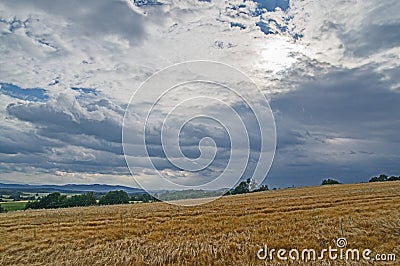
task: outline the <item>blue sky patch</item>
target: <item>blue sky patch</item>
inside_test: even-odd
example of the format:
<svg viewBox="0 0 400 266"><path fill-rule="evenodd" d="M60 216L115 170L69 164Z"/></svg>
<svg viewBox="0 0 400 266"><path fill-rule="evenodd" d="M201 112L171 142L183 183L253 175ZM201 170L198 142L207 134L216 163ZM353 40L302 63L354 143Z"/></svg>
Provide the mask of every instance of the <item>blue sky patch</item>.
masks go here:
<svg viewBox="0 0 400 266"><path fill-rule="evenodd" d="M268 11L273 11L278 7L285 11L289 8L289 0L252 0L257 3L259 8L264 8Z"/></svg>
<svg viewBox="0 0 400 266"><path fill-rule="evenodd" d="M32 101L45 101L49 98L45 89L37 88L22 88L16 85L8 83L4 83L0 82L0 92L5 95L15 98L23 100Z"/></svg>

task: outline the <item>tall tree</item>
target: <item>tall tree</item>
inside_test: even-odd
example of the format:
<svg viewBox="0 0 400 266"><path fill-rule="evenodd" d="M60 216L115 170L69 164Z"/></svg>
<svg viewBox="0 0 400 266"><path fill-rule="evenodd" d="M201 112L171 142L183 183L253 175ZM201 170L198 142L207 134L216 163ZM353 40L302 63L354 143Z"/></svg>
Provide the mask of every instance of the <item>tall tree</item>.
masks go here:
<svg viewBox="0 0 400 266"><path fill-rule="evenodd" d="M240 194L249 193L250 190L249 189L250 179L248 179L245 181L240 182L240 184L236 187L235 188L232 192L231 194Z"/></svg>

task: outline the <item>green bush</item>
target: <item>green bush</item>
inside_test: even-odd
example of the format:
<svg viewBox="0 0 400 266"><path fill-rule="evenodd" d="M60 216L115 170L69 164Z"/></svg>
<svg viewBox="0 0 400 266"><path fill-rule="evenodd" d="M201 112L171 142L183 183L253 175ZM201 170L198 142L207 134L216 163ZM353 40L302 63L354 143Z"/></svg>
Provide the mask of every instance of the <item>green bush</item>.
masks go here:
<svg viewBox="0 0 400 266"><path fill-rule="evenodd" d="M383 182L387 181L387 175L383 174L382 174L378 177L374 177L369 180L369 182Z"/></svg>
<svg viewBox="0 0 400 266"><path fill-rule="evenodd" d="M369 182L378 182L395 181L400 181L400 176L397 177L395 176L388 177L387 175L383 174L379 175L378 177L374 177L369 180Z"/></svg>
<svg viewBox="0 0 400 266"><path fill-rule="evenodd" d="M268 191L269 189L267 185L261 185L260 187L252 191L253 192L255 192Z"/></svg>
<svg viewBox="0 0 400 266"><path fill-rule="evenodd" d="M386 180L389 181L400 181L400 176L396 177L397 176L391 176L391 177Z"/></svg>
<svg viewBox="0 0 400 266"><path fill-rule="evenodd" d="M333 179L326 179L324 180L323 180L321 185L327 185L342 184L338 181Z"/></svg>

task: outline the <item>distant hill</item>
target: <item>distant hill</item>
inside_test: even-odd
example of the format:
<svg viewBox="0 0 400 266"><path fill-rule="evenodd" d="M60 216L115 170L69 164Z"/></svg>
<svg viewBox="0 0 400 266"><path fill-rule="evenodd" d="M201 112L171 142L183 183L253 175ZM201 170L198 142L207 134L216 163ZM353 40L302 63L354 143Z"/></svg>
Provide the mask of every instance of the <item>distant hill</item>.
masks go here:
<svg viewBox="0 0 400 266"><path fill-rule="evenodd" d="M71 193L78 193L91 192L106 193L110 191L117 190L123 190L128 193L131 194L145 193L145 191L141 189L118 185L94 184L77 184L55 185L40 185L18 184L8 184L0 183L0 190L11 190L23 192L27 192L48 193L52 192Z"/></svg>

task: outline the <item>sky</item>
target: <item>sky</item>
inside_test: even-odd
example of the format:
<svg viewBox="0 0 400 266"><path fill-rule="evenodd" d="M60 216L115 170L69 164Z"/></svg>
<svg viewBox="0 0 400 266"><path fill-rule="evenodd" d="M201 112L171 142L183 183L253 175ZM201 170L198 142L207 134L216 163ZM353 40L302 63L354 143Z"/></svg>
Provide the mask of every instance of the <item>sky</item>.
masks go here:
<svg viewBox="0 0 400 266"><path fill-rule="evenodd" d="M143 184L154 189L168 188L155 178L158 174L180 185L193 186L210 182L228 167L235 183L240 178L252 177L258 166L256 181L275 187L319 185L323 179L333 178L345 183L363 182L378 174L399 175L400 145L400 2L396 0L379 1L341 0L326 1L296 0L217 1L211 0L111 0L84 1L24 0L0 0L0 182L39 184L98 183L126 185L136 187ZM181 84L159 101L148 121L145 115L173 76L179 81L209 77L232 84L237 93L217 84L201 83ZM187 61L214 62L187 72L181 68L148 86L170 67ZM176 166L181 163L198 164L204 167L198 172ZM170 153L164 149L173 144L181 146ZM197 115L213 116L220 121L200 117L187 121ZM161 130L164 121L168 121L164 136ZM121 136L128 129L129 138ZM125 161L124 150L129 153Z"/></svg>

